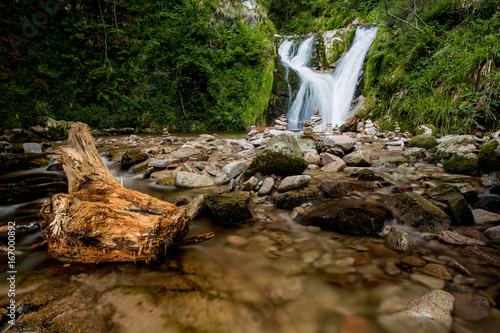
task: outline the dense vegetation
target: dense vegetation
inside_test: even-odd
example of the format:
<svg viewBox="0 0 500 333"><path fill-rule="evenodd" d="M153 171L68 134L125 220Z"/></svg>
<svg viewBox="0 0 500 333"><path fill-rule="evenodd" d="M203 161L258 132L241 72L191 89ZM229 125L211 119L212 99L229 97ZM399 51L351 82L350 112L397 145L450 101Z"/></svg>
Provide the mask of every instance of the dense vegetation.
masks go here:
<svg viewBox="0 0 500 333"><path fill-rule="evenodd" d="M194 0L161 1L147 0L56 0L63 5L42 10L38 0L19 0L0 4L0 23L2 27L0 78L0 127L30 126L40 116L86 122L94 127L150 127L160 129L165 126L174 131L243 129L247 125L262 122L272 86L272 75L274 67L273 26L267 21L263 12L253 16L226 0L224 8L215 0L198 1ZM25 19L40 26L25 27Z"/></svg>
<svg viewBox="0 0 500 333"><path fill-rule="evenodd" d="M378 37L368 53L363 88L367 101L364 116L382 121L382 125L391 127L396 120L402 123L402 130L426 123L433 123L443 132L474 131L478 124L490 130L498 127L500 114L500 0L260 0L268 16L258 8L253 16L241 5L242 1L188 0L163 1L145 0L55 0L64 4L43 17L38 0L17 0L0 4L0 23L2 30L0 41L0 127L30 126L41 115L62 119L84 121L95 127L166 127L174 131L242 129L249 124L263 124L273 82L274 58L273 33L299 33L318 32L346 27L357 18L360 24L378 24ZM26 20L44 27L26 27Z"/></svg>
<svg viewBox="0 0 500 333"><path fill-rule="evenodd" d="M500 118L500 0L407 0L337 1L319 0L313 1L272 0L267 2L271 18L279 31L317 31L335 29L348 25L356 16L362 24L375 24L379 26L378 36L367 56L366 73L363 86L365 95L368 99L363 116L381 120L383 125L391 126L396 121L402 122L402 129L411 129L420 124L433 123L443 132L474 131L477 125L483 125L489 130L497 128Z"/></svg>

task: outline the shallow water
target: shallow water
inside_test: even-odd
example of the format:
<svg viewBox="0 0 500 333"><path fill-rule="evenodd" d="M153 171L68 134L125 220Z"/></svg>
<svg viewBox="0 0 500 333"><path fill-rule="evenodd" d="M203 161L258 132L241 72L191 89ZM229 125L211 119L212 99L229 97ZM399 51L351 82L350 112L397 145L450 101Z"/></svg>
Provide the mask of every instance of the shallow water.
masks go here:
<svg viewBox="0 0 500 333"><path fill-rule="evenodd" d="M209 241L180 249L160 263L148 265L143 264L97 265L63 264L52 259L42 250L28 251L30 246L41 241L40 231L19 231L16 236L18 248L27 252L16 256L17 271L16 290L23 315L17 320L26 328L42 327L50 331L97 332L381 332L387 332L378 319L384 312L384 300L396 294L406 299L432 290L409 279L410 272L399 265L401 258L410 254L436 261L443 255L453 258L468 269L475 282L463 285L447 280L444 289L453 293L467 293L488 296L493 304L487 318L475 322L454 317L453 332L496 332L500 324L500 312L498 307L500 284L500 269L461 254L461 247L448 245L435 240L426 241L416 237L417 233L407 228L419 241L420 246L409 253L402 254L381 250L383 239L377 236L350 236L299 225L291 220L289 210L277 209L271 205L255 205L254 213L258 221L240 228L226 228L216 225L206 216L193 221L190 236L215 231L215 237ZM223 192L224 186L192 190L158 186L155 182L120 170L118 165L105 160L115 178L126 187L169 201L181 197L191 199L201 194ZM0 224L5 225L9 221L26 222L39 220L38 212L45 197L31 202L0 207ZM435 165L419 164L416 170L426 175L435 174L436 182L464 180L463 176L447 175ZM391 177L397 185L412 184L418 193L424 191L417 179L395 176L393 168L375 170ZM390 194L392 186L356 196L361 200L383 202ZM2 175L0 181L14 177L51 174L43 168ZM239 247L228 244L228 237L235 235L247 241L247 245ZM1 295L7 294L6 272L1 270ZM0 257L1 266L6 268L7 258L3 253ZM307 170L306 174L313 176L325 173ZM476 178L465 177L468 182L479 184ZM6 234L1 234L0 240L6 244ZM329 178L337 178L341 175L325 174ZM489 225L476 226L483 230ZM460 273L450 268L455 276ZM402 305L393 303L394 308Z"/></svg>

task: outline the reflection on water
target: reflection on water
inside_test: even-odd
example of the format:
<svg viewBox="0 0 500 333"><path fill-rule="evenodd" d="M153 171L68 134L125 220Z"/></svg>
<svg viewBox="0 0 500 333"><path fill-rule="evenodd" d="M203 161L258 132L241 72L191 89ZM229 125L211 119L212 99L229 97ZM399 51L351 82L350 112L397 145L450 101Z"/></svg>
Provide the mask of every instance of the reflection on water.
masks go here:
<svg viewBox="0 0 500 333"><path fill-rule="evenodd" d="M276 222L258 222L238 228L224 228L216 225L206 216L193 221L190 236L215 231L215 237L210 241L178 250L160 263L148 265L141 264L97 265L63 264L51 259L42 251L27 251L31 245L41 241L40 232L17 232L17 247L27 252L17 256L17 291L25 313L23 322L27 329L43 326L55 331L67 331L69 322L76 332L357 332L386 332L377 319L383 311L382 306L384 300L397 296L402 299L427 292L432 289L410 279L413 271L399 264L404 256L426 257L429 262L442 262L444 255L467 267L469 275L449 267L454 275L473 279L472 283L459 283L454 280L445 281L445 290L452 292L487 295L495 305L495 288L500 289L500 272L497 268L461 254L461 248L446 245L434 239L417 238L420 245L413 252L402 254L380 250L384 241L379 237L357 237L339 234L297 224L289 218L289 211L266 206L255 206L255 214L269 217ZM155 185L155 181L120 170L118 165L104 159L113 176L126 187L169 201L181 197L191 199L202 194L223 192L224 186L196 189L180 189ZM8 221L27 222L39 219L38 211L46 197L39 197L32 201L0 207L0 224L5 225ZM500 323L499 309L493 306L487 318L474 322L454 318L456 332L494 332ZM37 177L50 175L56 184L64 176L41 168L0 176L0 184L16 177ZM422 192L423 188L417 178L399 177L389 168L376 170L398 185L412 184L416 192ZM390 194L391 185L373 192L360 194L362 200L384 202ZM437 166L420 164L416 170L425 175L443 173ZM8 287L2 270L0 291L6 295ZM6 267L7 259L4 254L0 257L1 267ZM453 175L441 175L445 180L454 179ZM0 237L4 244L7 236L4 232ZM307 170L313 176L323 173ZM471 183L477 184L477 179L470 178ZM394 309L402 305L394 302ZM339 175L327 175L332 179Z"/></svg>

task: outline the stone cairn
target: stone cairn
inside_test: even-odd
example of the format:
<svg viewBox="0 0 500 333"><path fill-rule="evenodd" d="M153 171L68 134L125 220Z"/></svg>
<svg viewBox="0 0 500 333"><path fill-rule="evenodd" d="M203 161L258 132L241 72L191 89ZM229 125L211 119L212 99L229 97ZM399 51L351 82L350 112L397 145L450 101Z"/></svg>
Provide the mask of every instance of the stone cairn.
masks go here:
<svg viewBox="0 0 500 333"><path fill-rule="evenodd" d="M485 132L485 128L481 126L478 126L474 139L475 139L476 145L478 148L483 145L486 140L484 137Z"/></svg>
<svg viewBox="0 0 500 333"><path fill-rule="evenodd" d="M317 141L318 139L317 135L314 132L312 123L310 121L306 121L303 126L304 126L304 130L302 136L301 134L301 139L311 139Z"/></svg>
<svg viewBox="0 0 500 333"><path fill-rule="evenodd" d="M177 142L177 138L173 136L168 132L167 128L163 128L162 135L162 140L164 144L166 144L170 145L174 143L175 142Z"/></svg>
<svg viewBox="0 0 500 333"><path fill-rule="evenodd" d="M275 120L275 126L274 126L276 130L283 130L283 131L287 130L287 120L284 114L282 114L279 118Z"/></svg>
<svg viewBox="0 0 500 333"><path fill-rule="evenodd" d="M333 127L333 134L336 135L341 135L341 130L338 124L335 124L335 127Z"/></svg>
<svg viewBox="0 0 500 333"><path fill-rule="evenodd" d="M365 124L364 134L372 136L377 134L377 130L374 125L370 119L368 119Z"/></svg>
<svg viewBox="0 0 500 333"><path fill-rule="evenodd" d="M322 118L319 113L319 109L320 108L316 107L314 109L314 114L311 118L311 122L313 130L313 132L317 134L319 133L323 133L323 130L321 125L322 123Z"/></svg>
<svg viewBox="0 0 500 333"><path fill-rule="evenodd" d="M334 134L334 130L331 123L327 123L326 126L325 131L324 129L324 134L325 136L329 136Z"/></svg>
<svg viewBox="0 0 500 333"><path fill-rule="evenodd" d="M400 127L398 122L396 122L394 131L392 131L388 132L387 136L388 137L384 139L384 144L386 149L392 151L400 151L404 150L404 146L405 146L404 142L401 138Z"/></svg>

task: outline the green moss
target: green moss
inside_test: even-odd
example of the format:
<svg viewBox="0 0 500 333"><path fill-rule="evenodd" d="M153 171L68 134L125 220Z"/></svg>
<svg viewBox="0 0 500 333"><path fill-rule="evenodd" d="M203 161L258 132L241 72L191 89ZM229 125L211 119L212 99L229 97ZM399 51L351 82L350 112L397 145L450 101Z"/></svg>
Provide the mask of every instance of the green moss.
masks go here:
<svg viewBox="0 0 500 333"><path fill-rule="evenodd" d="M358 180L365 181L380 181L385 182L384 178L376 174L373 170L365 169L357 172L351 175L351 177L357 178Z"/></svg>
<svg viewBox="0 0 500 333"><path fill-rule="evenodd" d="M161 179L159 179L156 183L156 185L171 186L175 186L175 177L165 177Z"/></svg>
<svg viewBox="0 0 500 333"><path fill-rule="evenodd" d="M251 221L253 217L249 208L250 204L250 192L232 192L216 195L211 195L206 197L205 200L209 212L215 223L230 226L235 226L247 223Z"/></svg>
<svg viewBox="0 0 500 333"><path fill-rule="evenodd" d="M495 140L484 145L480 150L478 154L478 165L483 171L490 172L500 170L500 150L499 146L500 142Z"/></svg>
<svg viewBox="0 0 500 333"><path fill-rule="evenodd" d="M265 150L255 158L247 169L244 174L244 178L248 178L257 173L261 173L263 175L275 175L285 177L295 175L300 175L308 167L308 162L301 158L285 154L279 151Z"/></svg>
<svg viewBox="0 0 500 333"><path fill-rule="evenodd" d="M476 175L478 171L478 158L475 158L462 155L458 155L450 159L443 163L443 166L446 171L450 173L465 174L472 175Z"/></svg>
<svg viewBox="0 0 500 333"><path fill-rule="evenodd" d="M417 135L411 139L409 143L409 147L414 147L423 148L428 150L433 148L438 145L438 143L435 137L430 135Z"/></svg>

